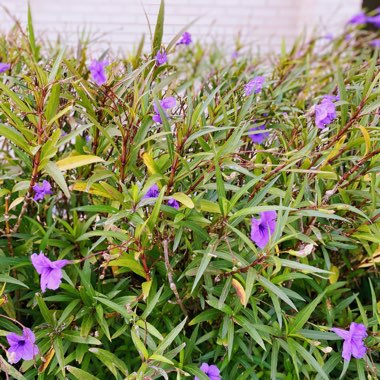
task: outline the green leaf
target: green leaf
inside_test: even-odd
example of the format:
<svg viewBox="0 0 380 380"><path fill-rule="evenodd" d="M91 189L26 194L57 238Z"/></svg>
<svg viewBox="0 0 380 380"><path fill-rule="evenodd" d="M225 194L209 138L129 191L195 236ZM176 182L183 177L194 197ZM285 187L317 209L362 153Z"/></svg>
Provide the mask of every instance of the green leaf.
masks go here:
<svg viewBox="0 0 380 380"><path fill-rule="evenodd" d="M185 318L182 322L175 327L164 339L159 345L155 351L154 354L162 355L166 349L167 348L169 347L176 337L177 337L184 327L187 320L187 318Z"/></svg>
<svg viewBox="0 0 380 380"><path fill-rule="evenodd" d="M281 299L291 307L296 310L297 310L296 306L294 304L290 299L284 292L280 287L278 287L272 283L267 279L264 277L260 275L258 275L258 282L265 288L273 293L278 297Z"/></svg>
<svg viewBox="0 0 380 380"><path fill-rule="evenodd" d="M23 135L16 130L11 127L7 126L3 124L0 124L0 135L3 136L22 149L27 153L30 154L30 147L28 143L23 136Z"/></svg>
<svg viewBox="0 0 380 380"><path fill-rule="evenodd" d="M154 34L152 50L152 56L155 56L161 47L162 39L163 37L164 25L165 7L164 0L161 0L160 6L156 22L155 32Z"/></svg>
<svg viewBox="0 0 380 380"><path fill-rule="evenodd" d="M71 373L77 380L100 380L99 378L94 376L87 372L81 369L67 365L69 366L66 366L67 371Z"/></svg>
<svg viewBox="0 0 380 380"><path fill-rule="evenodd" d="M123 376L127 376L128 374L128 369L126 365L123 360L119 359L116 355L106 350L98 348L90 348L89 351L99 358L110 370L117 378L117 373L116 368L120 370L121 371Z"/></svg>
<svg viewBox="0 0 380 380"><path fill-rule="evenodd" d="M292 322L289 327L289 335L297 333L300 329L302 329L305 324L309 319L311 315L315 310L317 306L321 301L325 294L325 292L319 294L311 303L299 312L298 313L295 318Z"/></svg>
<svg viewBox="0 0 380 380"><path fill-rule="evenodd" d="M67 198L69 199L71 195L66 183L66 182L60 169L54 162L50 161L51 162L48 162L44 168L44 169L49 176L54 180L61 189Z"/></svg>
<svg viewBox="0 0 380 380"><path fill-rule="evenodd" d="M96 338L91 336L82 337L79 332L75 331L65 331L62 333L62 337L66 340L75 343L90 345L100 345L103 343Z"/></svg>
<svg viewBox="0 0 380 380"><path fill-rule="evenodd" d="M144 278L146 277L146 274L143 267L139 262L134 259L133 255L128 255L128 257L124 256L118 259L110 261L109 264L111 266L127 268Z"/></svg>
<svg viewBox="0 0 380 380"><path fill-rule="evenodd" d="M43 318L50 326L54 326L54 319L45 302L40 293L37 293L35 297Z"/></svg>

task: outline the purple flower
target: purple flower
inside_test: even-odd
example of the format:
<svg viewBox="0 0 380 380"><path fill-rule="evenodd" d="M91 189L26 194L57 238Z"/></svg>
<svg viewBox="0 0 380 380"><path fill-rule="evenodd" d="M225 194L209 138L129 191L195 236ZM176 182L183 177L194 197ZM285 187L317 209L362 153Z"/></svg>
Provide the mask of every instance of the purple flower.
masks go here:
<svg viewBox="0 0 380 380"><path fill-rule="evenodd" d="M16 363L22 359L25 360L31 360L38 354L39 350L35 342L35 336L33 332L28 328L23 328L23 332L22 335L18 335L15 333L9 333L6 337L10 347L8 350L9 361L11 364Z"/></svg>
<svg viewBox="0 0 380 380"><path fill-rule="evenodd" d="M210 379L211 380L222 380L221 376L220 375L220 371L216 365L209 365L206 363L202 363L201 367L200 365L200 370L206 374ZM194 380L199 380L199 378L198 377L194 377Z"/></svg>
<svg viewBox="0 0 380 380"><path fill-rule="evenodd" d="M10 64L6 63L1 63L0 61L0 73L2 73L8 70L11 66Z"/></svg>
<svg viewBox="0 0 380 380"><path fill-rule="evenodd" d="M251 240L256 243L256 245L262 249L266 246L271 236L274 232L276 227L276 220L277 216L276 211L265 211L260 213L260 219L253 218L251 221Z"/></svg>
<svg viewBox="0 0 380 380"><path fill-rule="evenodd" d="M66 265L72 262L68 260L58 260L53 262L42 253L42 252L38 255L34 253L31 257L32 263L37 272L37 273L41 275L40 284L42 292L46 292L46 289L50 289L54 290L58 289L61 283L63 274L62 273L62 268Z"/></svg>
<svg viewBox="0 0 380 380"><path fill-rule="evenodd" d="M107 78L105 72L105 68L108 64L108 62L107 61L103 61L93 60L90 65L89 68L93 81L99 86L103 85L107 80Z"/></svg>
<svg viewBox="0 0 380 380"><path fill-rule="evenodd" d="M255 131L263 130L264 131L266 130L265 125L261 125L261 126L254 127L249 130L250 131L255 132L248 135L252 140L254 143L259 144L263 143L269 136L269 132L256 133Z"/></svg>
<svg viewBox="0 0 380 380"><path fill-rule="evenodd" d="M41 186L40 186L37 184L36 183L33 187L35 194L33 199L36 201L43 200L45 196L45 195L49 195L53 194L51 190L51 186L49 182L45 180L44 179Z"/></svg>
<svg viewBox="0 0 380 380"><path fill-rule="evenodd" d="M365 325L352 322L349 331L344 330L339 328L332 328L331 330L337 334L340 337L344 339L342 355L343 359L347 361L351 360L351 356L358 359L363 358L366 353L367 349L363 341L367 336L366 328Z"/></svg>
<svg viewBox="0 0 380 380"><path fill-rule="evenodd" d="M182 36L180 40L177 44L178 45L188 45L192 43L192 38L190 33L189 32L185 32Z"/></svg>
<svg viewBox="0 0 380 380"><path fill-rule="evenodd" d="M154 198L158 197L160 191L157 184L155 184L149 188L147 192L144 196L143 199Z"/></svg>
<svg viewBox="0 0 380 380"><path fill-rule="evenodd" d="M350 24L356 25L365 24L367 20L367 17L364 12L362 12L360 13L355 15L347 22Z"/></svg>
<svg viewBox="0 0 380 380"><path fill-rule="evenodd" d="M367 22L373 24L375 27L380 28L380 14L377 15L372 17L367 17Z"/></svg>
<svg viewBox="0 0 380 380"><path fill-rule="evenodd" d="M160 66L166 63L168 59L165 51L162 52L158 51L155 57L157 67L158 66Z"/></svg>
<svg viewBox="0 0 380 380"><path fill-rule="evenodd" d="M348 41L352 39L353 37L353 35L351 34L347 34L347 36L346 34L344 38L346 42L347 41Z"/></svg>
<svg viewBox="0 0 380 380"><path fill-rule="evenodd" d="M173 97L167 97L169 98L165 98L162 100L160 102L161 107L164 111L172 108L175 107L176 103L176 99ZM154 107L155 115L152 117L153 121L154 121L160 124L162 123L161 115L160 114L159 109L156 103L154 103Z"/></svg>
<svg viewBox="0 0 380 380"><path fill-rule="evenodd" d="M370 44L372 46L376 48L380 48L380 39L375 39L371 41Z"/></svg>
<svg viewBox="0 0 380 380"><path fill-rule="evenodd" d="M325 94L324 99L327 99L331 101L339 101L340 99L340 95L326 95Z"/></svg>
<svg viewBox="0 0 380 380"><path fill-rule="evenodd" d="M231 57L234 61L235 60L239 57L239 52L238 51L234 51L231 55Z"/></svg>
<svg viewBox="0 0 380 380"><path fill-rule="evenodd" d="M263 76L257 76L245 85L245 95L248 96L253 92L256 94L260 92L262 89L265 79Z"/></svg>
<svg viewBox="0 0 380 380"><path fill-rule="evenodd" d="M327 96L322 100L320 104L318 104L315 108L315 118L316 126L321 129L325 128L328 125L336 118L336 112L335 105L329 97Z"/></svg>
<svg viewBox="0 0 380 380"><path fill-rule="evenodd" d="M167 201L167 205L176 209L177 210L178 210L180 206L178 202L178 201L173 198L172 198Z"/></svg>

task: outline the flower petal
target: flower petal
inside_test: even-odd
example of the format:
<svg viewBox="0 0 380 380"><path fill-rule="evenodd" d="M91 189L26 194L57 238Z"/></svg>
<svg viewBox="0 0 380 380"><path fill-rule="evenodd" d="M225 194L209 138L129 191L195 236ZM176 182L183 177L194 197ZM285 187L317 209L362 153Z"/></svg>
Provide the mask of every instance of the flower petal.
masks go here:
<svg viewBox="0 0 380 380"><path fill-rule="evenodd" d="M17 345L20 341L24 339L23 336L20 336L15 333L11 332L6 337L7 340L9 345Z"/></svg>
<svg viewBox="0 0 380 380"><path fill-rule="evenodd" d="M53 269L47 277L47 281L46 286L48 289L54 290L58 289L62 281L62 275L63 277L62 270L60 269Z"/></svg>
<svg viewBox="0 0 380 380"><path fill-rule="evenodd" d="M350 334L349 331L344 330L339 328L332 328L331 331L332 331L340 337L344 339L348 339L350 338Z"/></svg>
<svg viewBox="0 0 380 380"><path fill-rule="evenodd" d="M352 349L352 345L350 340L348 339L344 341L343 345L342 356L344 360L349 361L351 359Z"/></svg>
<svg viewBox="0 0 380 380"><path fill-rule="evenodd" d="M32 263L38 274L41 274L51 267L51 261L41 252L41 253L37 255L35 253L31 255L31 259Z"/></svg>

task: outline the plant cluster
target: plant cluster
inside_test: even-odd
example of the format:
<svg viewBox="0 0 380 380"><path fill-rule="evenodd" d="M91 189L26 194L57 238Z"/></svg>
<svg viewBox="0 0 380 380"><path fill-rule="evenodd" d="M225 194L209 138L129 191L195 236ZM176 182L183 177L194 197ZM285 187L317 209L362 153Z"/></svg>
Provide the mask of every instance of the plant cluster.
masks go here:
<svg viewBox="0 0 380 380"><path fill-rule="evenodd" d="M57 46L48 48L36 42L30 14L27 32L16 26L10 34L0 37L0 333L0 371L5 379L182 379L217 380L272 379L376 379L380 369L379 303L380 223L380 64L375 34L350 24L345 33L332 39L298 40L292 48L265 60L244 52L238 44L232 58L216 45L204 46L184 29L167 45L163 47L164 5L162 1L150 53L144 53L144 39L133 56L123 60L104 55L91 60L83 44L76 54Z"/></svg>

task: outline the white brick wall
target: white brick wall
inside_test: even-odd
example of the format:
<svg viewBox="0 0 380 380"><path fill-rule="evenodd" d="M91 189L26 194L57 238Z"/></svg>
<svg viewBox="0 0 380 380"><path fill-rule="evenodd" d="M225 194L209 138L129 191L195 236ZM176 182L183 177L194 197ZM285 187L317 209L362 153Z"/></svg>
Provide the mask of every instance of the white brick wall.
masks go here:
<svg viewBox="0 0 380 380"><path fill-rule="evenodd" d="M351 15L359 11L361 0L166 0L165 42L169 41L183 26L200 16L200 19L188 29L195 39L206 40L216 39L224 42L233 50L233 42L237 32L241 34L243 42L250 43L264 51L278 47L283 36L289 44L306 27L310 31L316 28L322 33L333 33L340 29ZM59 35L62 41L71 45L75 44L79 35L84 31L93 37L99 37L93 46L97 50L110 46L114 51L118 49L122 51L129 50L137 43L144 32L149 41L149 30L144 12L144 7L153 27L161 0L30 0L36 30L39 36L49 39L55 39ZM4 6L25 24L27 9L27 0L0 0L0 4ZM0 30L7 31L12 25L12 21L1 8L0 10Z"/></svg>

